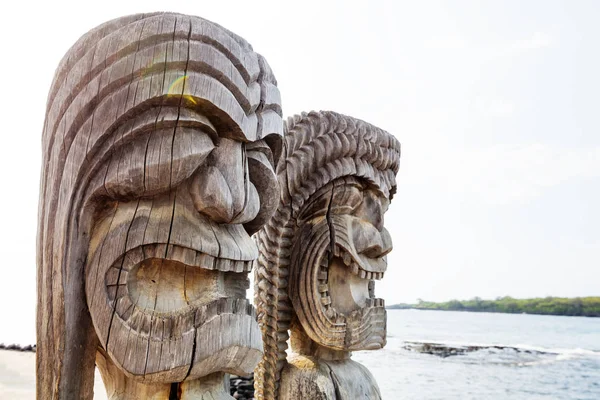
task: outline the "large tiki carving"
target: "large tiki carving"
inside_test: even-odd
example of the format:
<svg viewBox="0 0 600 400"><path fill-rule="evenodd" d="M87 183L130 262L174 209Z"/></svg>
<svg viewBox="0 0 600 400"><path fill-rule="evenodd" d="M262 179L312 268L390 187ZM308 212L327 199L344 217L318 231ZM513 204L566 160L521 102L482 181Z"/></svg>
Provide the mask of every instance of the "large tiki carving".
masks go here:
<svg viewBox="0 0 600 400"><path fill-rule="evenodd" d="M379 349L385 345L386 315L383 300L374 296L374 282L382 278L386 269L386 255L392 248L391 238L383 225L383 216L396 189L395 176L399 168L400 144L392 135L363 121L331 112L313 112L288 119L284 141L284 153L276 169L280 184L280 202L272 220L258 233L259 255L256 271L256 300L266 354L255 371L256 398L264 400L287 399L381 399L377 384L367 369L349 358L352 350ZM287 342L290 332L293 355L286 359Z"/></svg>
<svg viewBox="0 0 600 400"><path fill-rule="evenodd" d="M218 25L194 16L158 13L125 17L108 22L87 33L68 51L58 67L49 95L43 138L43 155L38 236L37 399L92 399L95 362L99 367L111 399L174 398L231 398L223 389L225 372L244 374L251 372L262 355L263 347L254 309L245 297L249 270L259 251L250 236L268 220L277 206L278 188L274 167L281 149L282 120L279 93L268 64L246 41Z"/></svg>

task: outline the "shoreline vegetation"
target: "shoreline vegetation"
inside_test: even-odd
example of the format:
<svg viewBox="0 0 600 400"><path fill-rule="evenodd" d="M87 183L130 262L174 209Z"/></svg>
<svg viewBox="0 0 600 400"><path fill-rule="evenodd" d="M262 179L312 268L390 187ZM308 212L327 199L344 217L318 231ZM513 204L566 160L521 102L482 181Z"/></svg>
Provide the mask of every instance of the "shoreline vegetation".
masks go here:
<svg viewBox="0 0 600 400"><path fill-rule="evenodd" d="M432 302L419 299L416 304L411 304L403 303L387 306L386 309L407 309L453 311L486 312L499 313L551 315L566 316L600 317L600 297L587 297L567 298L553 297L522 299L517 299L507 296L503 297L499 297L494 300L484 300L478 297L468 300L453 300L446 302Z"/></svg>
<svg viewBox="0 0 600 400"><path fill-rule="evenodd" d="M23 352L36 352L36 345L23 345L15 344L5 345L4 343L0 343L0 350L7 350Z"/></svg>

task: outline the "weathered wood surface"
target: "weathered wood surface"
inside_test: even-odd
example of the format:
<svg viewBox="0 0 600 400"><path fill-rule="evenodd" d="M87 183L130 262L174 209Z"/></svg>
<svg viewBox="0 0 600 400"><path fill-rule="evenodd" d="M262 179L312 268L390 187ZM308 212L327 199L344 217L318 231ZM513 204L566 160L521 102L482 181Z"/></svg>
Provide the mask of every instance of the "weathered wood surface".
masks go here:
<svg viewBox="0 0 600 400"><path fill-rule="evenodd" d="M245 298L249 271L259 251L249 236L270 218L277 204L278 189L274 166L281 151L282 120L279 93L269 65L245 40L218 25L197 17L165 13L133 15L110 21L88 32L71 48L60 63L49 93L43 137L43 156L38 235L37 399L92 399L95 362L99 366L112 399L179 397L192 398L203 391L203 377L228 372L247 375L261 357L263 347L254 309ZM208 392L222 392L212 382Z"/></svg>
<svg viewBox="0 0 600 400"><path fill-rule="evenodd" d="M381 399L381 394L374 378L366 367L350 359L333 361L309 356L292 355L283 370L280 389L281 393L280 398L291 399L317 399L321 400L342 399Z"/></svg>
<svg viewBox="0 0 600 400"><path fill-rule="evenodd" d="M386 317L383 299L375 298L375 281L383 278L387 266L386 255L392 248L390 236L384 226L383 216L396 189L395 176L399 168L400 144L392 135L363 121L332 112L310 112L288 119L284 141L284 152L277 167L277 173L280 185L280 200L274 216L258 233L259 255L255 271L255 300L266 353L255 371L255 398L263 400L290 399L377 399L381 397L375 381L368 370L349 359L351 350L380 349L385 345ZM287 341L290 336L294 356L286 360Z"/></svg>

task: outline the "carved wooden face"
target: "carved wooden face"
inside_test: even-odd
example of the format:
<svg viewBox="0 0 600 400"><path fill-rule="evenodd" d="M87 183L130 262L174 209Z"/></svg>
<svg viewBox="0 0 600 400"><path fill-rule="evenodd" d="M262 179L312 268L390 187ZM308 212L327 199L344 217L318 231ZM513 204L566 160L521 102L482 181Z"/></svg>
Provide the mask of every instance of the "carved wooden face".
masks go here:
<svg viewBox="0 0 600 400"><path fill-rule="evenodd" d="M311 197L303 209L298 219L299 228L297 232L291 258L294 264L291 269L290 284L291 297L295 311L302 326L311 339L321 345L339 350L377 349L384 346L386 316L383 300L374 297L375 280L381 279L387 267L386 256L392 249L391 237L383 225L383 215L389 206L389 200L371 186L354 178L349 177L338 179L320 190Z"/></svg>
<svg viewBox="0 0 600 400"><path fill-rule="evenodd" d="M271 149L265 140L251 142L219 132L201 115L183 110L173 123L149 129L137 129L145 119L143 113L122 130L139 130L132 138L115 142L111 156L97 174L99 196L93 196L96 209L86 265L86 296L95 329L102 345L113 361L129 375L157 382L177 382L219 371L243 374L251 372L262 354L262 343L253 307L245 297L252 262L259 254L250 235L272 215L278 190ZM185 112L186 127L181 127Z"/></svg>

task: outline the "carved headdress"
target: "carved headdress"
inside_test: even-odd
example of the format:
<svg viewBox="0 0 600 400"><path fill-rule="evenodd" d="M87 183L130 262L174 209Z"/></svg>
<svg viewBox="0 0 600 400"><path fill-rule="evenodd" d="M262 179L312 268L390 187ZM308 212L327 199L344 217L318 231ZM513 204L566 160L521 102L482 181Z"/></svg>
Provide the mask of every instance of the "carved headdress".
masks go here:
<svg viewBox="0 0 600 400"><path fill-rule="evenodd" d="M84 35L67 53L59 65L49 94L43 137L43 154L38 231L37 384L38 398L90 398L94 375L94 360L99 341L103 347L109 342L110 329L116 327L114 296L110 291L122 285L120 269L114 283L88 266L92 257L90 249L100 249L94 238L96 214L106 211L116 216L111 227L115 238L129 236L130 242L104 250L102 257L116 259L130 249L158 239L134 235L137 222L151 220L158 206L145 208L141 205L167 191L165 212L155 218L159 223L158 234L167 245L174 240L192 240L191 231L175 233L176 225L200 217L190 212L178 219L169 193L193 175L221 138L243 145L265 139L277 159L282 131L280 100L275 80L265 60L243 39L218 25L198 17L175 14L154 13L133 15L107 22ZM224 228L245 235L261 225L270 216L268 198L261 198L261 210L254 206L252 219L242 212L242 205L233 210L238 225ZM240 262L216 263L213 255L211 269L244 272L256 253L248 236L237 241L249 254L237 250ZM87 284L102 286L99 292L113 297L105 299L87 299L85 279L90 270L96 273L96 280ZM112 317L90 316L88 305L105 300L103 307L112 307ZM240 154L256 166L265 158L241 147ZM189 370L187 364L157 365L157 372L177 367ZM149 357L144 344L141 372L152 367L142 363ZM264 171L259 167L250 171L250 178L256 178ZM119 212L132 216L128 221L118 219ZM243 308L241 300L232 307ZM264 186L271 181L258 179ZM242 184L247 181L247 167Z"/></svg>
<svg viewBox="0 0 600 400"><path fill-rule="evenodd" d="M289 118L285 127L284 150L276 170L280 186L280 201L274 216L258 233L259 255L255 272L255 302L262 331L265 355L255 371L256 399L277 400L282 370L286 363L286 352L290 329L296 325L306 336L319 345L336 350L376 349L385 345L385 312L382 300L372 297L372 280L381 278L386 267L385 255L391 248L390 236L383 227L382 215L396 189L395 176L399 168L400 144L392 135L366 122L333 112L311 112ZM335 259L343 260L342 274L356 276L357 286L369 287L370 294L354 302L352 295L339 294L339 305L330 293L333 277L330 268ZM363 216L370 213L373 218Z"/></svg>

